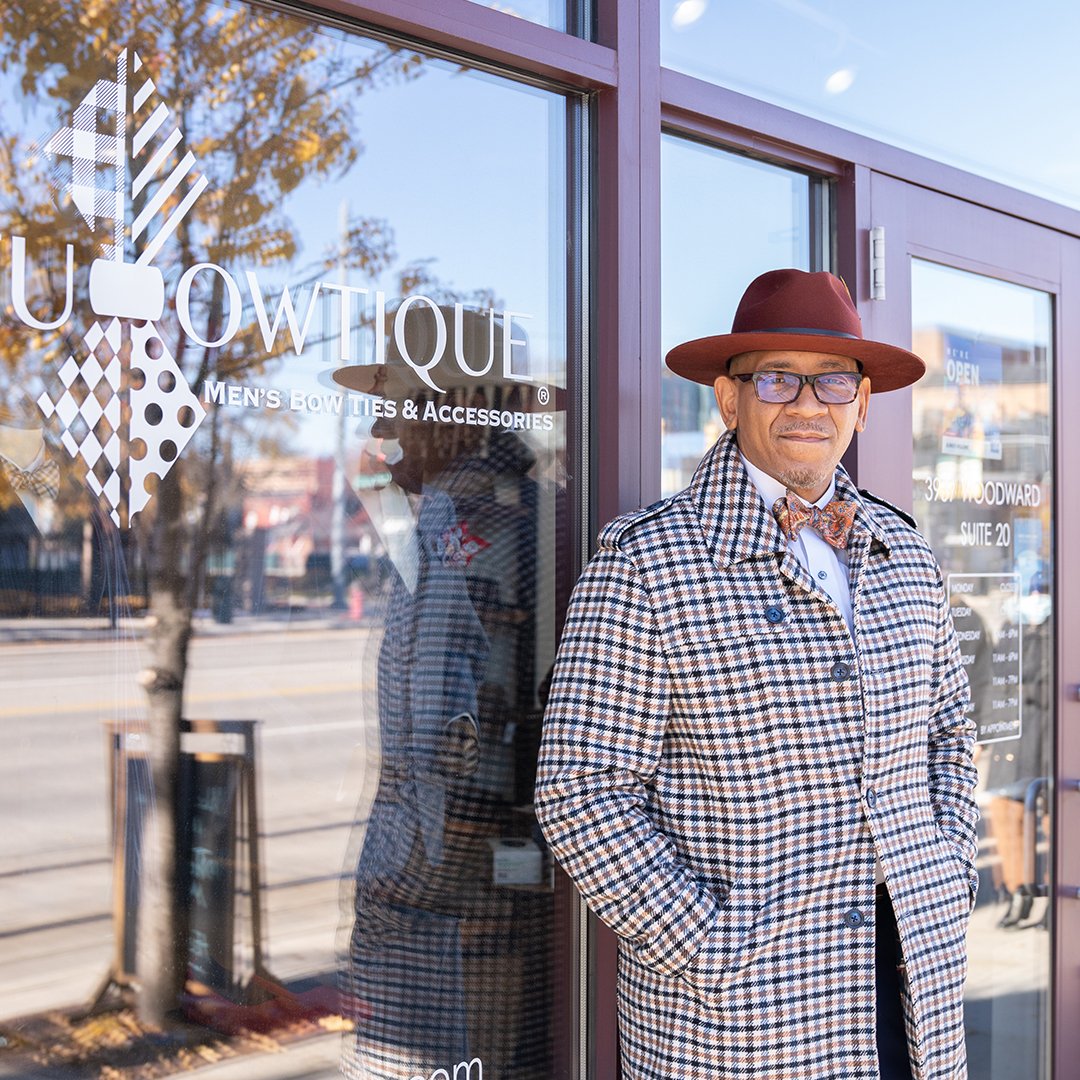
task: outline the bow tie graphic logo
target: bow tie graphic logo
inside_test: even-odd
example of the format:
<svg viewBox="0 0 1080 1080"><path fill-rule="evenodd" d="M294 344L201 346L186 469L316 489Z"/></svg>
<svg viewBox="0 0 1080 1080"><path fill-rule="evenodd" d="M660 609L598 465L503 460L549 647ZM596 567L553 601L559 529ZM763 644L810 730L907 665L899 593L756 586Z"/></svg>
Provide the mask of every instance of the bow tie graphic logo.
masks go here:
<svg viewBox="0 0 1080 1080"><path fill-rule="evenodd" d="M89 275L89 302L97 318L82 336L86 355L70 354L59 370L60 386L44 390L36 402L47 419L55 417L62 428L61 442L71 457L85 462L87 485L108 505L113 522L126 528L151 499L150 486L168 473L205 416L205 410L188 385L155 323L164 312L164 281L153 260L189 212L209 181L196 171L196 161L137 53L124 49L117 56L115 79L100 79L72 111L70 126L61 126L44 144L44 152L55 157L58 201L69 199L91 231L104 233ZM130 250L135 261L124 260Z"/></svg>
<svg viewBox="0 0 1080 1080"><path fill-rule="evenodd" d="M839 549L846 549L856 510L856 504L853 500L833 499L823 508L808 504L793 493L789 492L774 503L773 512L782 531L789 541L796 539L803 528L809 526L817 531L832 546Z"/></svg>

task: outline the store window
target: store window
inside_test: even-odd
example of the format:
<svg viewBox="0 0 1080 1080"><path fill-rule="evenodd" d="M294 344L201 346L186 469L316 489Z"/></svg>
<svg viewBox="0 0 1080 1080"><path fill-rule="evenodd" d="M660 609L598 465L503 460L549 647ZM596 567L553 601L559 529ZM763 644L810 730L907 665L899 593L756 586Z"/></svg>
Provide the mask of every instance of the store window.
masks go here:
<svg viewBox="0 0 1080 1080"><path fill-rule="evenodd" d="M507 0L472 0L476 3L546 27L580 36L588 36L592 17L592 5L584 0Z"/></svg>
<svg viewBox="0 0 1080 1080"><path fill-rule="evenodd" d="M665 66L863 134L1071 206L1080 208L1080 176L1069 140L1059 138L1058 117L1080 112L1080 83L1074 76L1074 42L1080 34L1080 8L1062 0L1036 0L1026 5L997 1L980 5L976 19L970 7L919 0L903 4L868 4L853 0L757 0L729 5L710 0L661 0L660 7L661 62Z"/></svg>
<svg viewBox="0 0 1080 1080"><path fill-rule="evenodd" d="M820 269L822 239L812 206L821 206L827 193L824 183L805 174L672 135L663 136L661 170L661 323L662 355L681 341L728 332L738 302L747 284L760 273L777 268ZM666 496L685 488L706 449L715 441L722 429L712 387L693 385L662 368L662 492Z"/></svg>
<svg viewBox="0 0 1080 1080"><path fill-rule="evenodd" d="M0 1003L0 1056L49 1070L144 1068L143 1076L181 1072L223 1053L251 1054L248 1077L266 1075L257 1050L322 1033L328 1065L355 1077L560 1077L575 1037L558 1020L553 972L572 967L556 937L552 867L530 807L543 698L570 566L568 413L579 357L580 238L574 234L580 100L418 51L242 3L56 2L48 13L9 4L0 23L3 153L0 157L0 651L5 667ZM194 1024L181 1041L152 1034L178 1013Z"/></svg>

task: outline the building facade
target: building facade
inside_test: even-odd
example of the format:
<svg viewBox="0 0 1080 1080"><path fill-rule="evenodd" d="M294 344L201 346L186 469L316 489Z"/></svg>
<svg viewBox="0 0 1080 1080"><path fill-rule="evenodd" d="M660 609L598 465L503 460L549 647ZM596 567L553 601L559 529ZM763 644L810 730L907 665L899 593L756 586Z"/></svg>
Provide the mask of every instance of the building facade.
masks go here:
<svg viewBox="0 0 1080 1080"><path fill-rule="evenodd" d="M5 667L4 839L0 843L0 1075L170 1075L230 1058L230 1076L266 1077L265 1047L284 1049L274 1076L608 1080L617 1076L614 944L552 864L532 815L532 783L546 689L569 592L602 522L681 488L720 429L711 393L666 374L661 357L676 342L726 330L744 285L767 268L831 269L847 281L869 336L915 348L929 365L919 385L879 397L846 463L859 484L914 512L941 562L973 690L980 777L980 896L971 922L967 1021L972 1080L1067 1080L1080 1053L1080 832L1070 826L1080 794L1080 580L1068 557L1080 533L1080 501L1067 480L1080 440L1068 417L1080 394L1080 165L1068 134L1080 103L1069 51L1080 17L1064 0L963 12L921 2L878 13L846 0L596 0L337 0L300 4L211 0L58 2L0 10L0 651Z"/></svg>

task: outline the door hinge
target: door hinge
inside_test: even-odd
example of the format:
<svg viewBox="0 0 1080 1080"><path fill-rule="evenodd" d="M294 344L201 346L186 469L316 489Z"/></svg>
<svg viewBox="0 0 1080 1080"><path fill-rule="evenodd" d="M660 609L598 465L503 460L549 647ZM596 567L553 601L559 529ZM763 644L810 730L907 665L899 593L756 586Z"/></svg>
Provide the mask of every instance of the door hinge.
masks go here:
<svg viewBox="0 0 1080 1080"><path fill-rule="evenodd" d="M885 237L885 226L876 226L871 228L869 235L870 243L870 292L872 300L885 300L886 296Z"/></svg>

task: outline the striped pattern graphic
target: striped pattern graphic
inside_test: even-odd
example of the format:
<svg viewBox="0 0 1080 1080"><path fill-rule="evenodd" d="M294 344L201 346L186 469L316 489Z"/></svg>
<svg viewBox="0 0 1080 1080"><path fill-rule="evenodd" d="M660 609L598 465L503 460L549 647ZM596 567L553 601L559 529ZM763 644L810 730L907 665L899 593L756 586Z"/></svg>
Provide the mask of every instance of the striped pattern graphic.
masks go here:
<svg viewBox="0 0 1080 1080"><path fill-rule="evenodd" d="M148 74L144 74L133 96L133 116L135 127L132 143L133 176L131 190L132 199L147 198L131 224L131 240L140 249L136 262L143 265L152 262L165 242L174 232L209 183L205 175L196 175L197 162L193 154L185 149L181 156L178 150L184 135L174 122L168 106L158 98L155 85ZM141 72L141 62L136 54L133 67L136 73Z"/></svg>
<svg viewBox="0 0 1080 1080"><path fill-rule="evenodd" d="M730 433L707 455L686 492L609 524L575 592L562 640L547 712L536 791L536 808L552 850L594 910L620 937L619 1000L623 1076L630 1080L876 1080L874 856L882 863L895 909L906 966L904 1005L915 1080L953 1080L966 1075L963 1012L966 926L977 887L972 723L964 717L969 695L937 565L924 539L893 511L859 493L840 468L836 494L857 504L849 548L854 631L797 559L742 466Z"/></svg>

